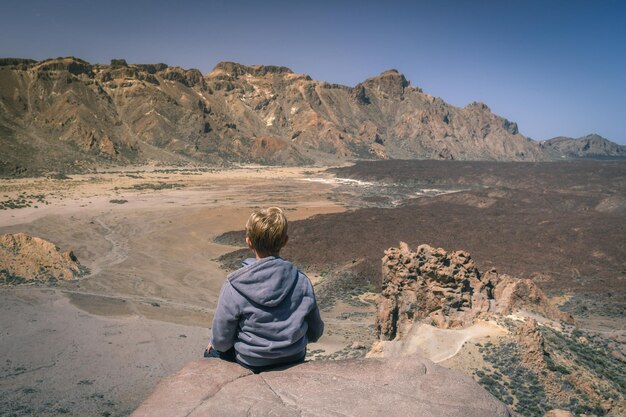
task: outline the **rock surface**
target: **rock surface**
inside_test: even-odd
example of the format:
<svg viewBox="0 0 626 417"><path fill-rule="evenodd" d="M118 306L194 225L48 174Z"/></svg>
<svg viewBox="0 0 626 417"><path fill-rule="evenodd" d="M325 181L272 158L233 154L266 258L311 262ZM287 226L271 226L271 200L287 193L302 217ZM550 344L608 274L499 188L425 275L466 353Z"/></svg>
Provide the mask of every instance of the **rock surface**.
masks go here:
<svg viewBox="0 0 626 417"><path fill-rule="evenodd" d="M308 362L284 370L253 374L238 365L214 359L208 359L192 362L176 374L162 381L151 396L133 413L133 417L220 416L366 416L462 416L467 417L512 416L508 408L493 397L470 378L439 366L423 358L415 356L393 359L368 359Z"/></svg>
<svg viewBox="0 0 626 417"><path fill-rule="evenodd" d="M402 242L399 247L387 249L382 260L383 290L377 304L377 329L381 340L389 340L400 339L413 325L416 320L429 319L431 324L443 328L458 328L470 325L478 318L486 319L493 314L506 315L522 308L554 320L571 320L569 316L561 312L550 303L546 295L529 279L519 279L498 273L493 270L483 274L476 268L470 254L464 251L448 252L441 248L433 248L425 244L417 247L416 251L411 251L407 244Z"/></svg>
<svg viewBox="0 0 626 417"><path fill-rule="evenodd" d="M55 244L46 240L23 233L0 235L0 282L7 283L12 282L31 281L70 280L82 274L84 270L73 253L69 251L62 252Z"/></svg>

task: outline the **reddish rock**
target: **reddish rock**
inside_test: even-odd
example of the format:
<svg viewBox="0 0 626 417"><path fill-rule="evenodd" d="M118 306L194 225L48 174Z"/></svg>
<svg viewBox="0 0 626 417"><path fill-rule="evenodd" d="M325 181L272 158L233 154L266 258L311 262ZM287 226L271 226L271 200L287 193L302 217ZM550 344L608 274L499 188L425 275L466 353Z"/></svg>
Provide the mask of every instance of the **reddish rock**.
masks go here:
<svg viewBox="0 0 626 417"><path fill-rule="evenodd" d="M521 348L522 356L522 361L525 366L536 371L541 370L545 368L545 350L544 341L540 331L536 320L529 318L517 329L517 336L519 344Z"/></svg>
<svg viewBox="0 0 626 417"><path fill-rule="evenodd" d="M529 279L518 279L491 271L481 274L468 253L464 251L447 252L441 248L433 248L428 245L421 245L413 252L406 243L401 243L399 247L387 249L382 260L383 290L378 303L377 328L381 340L401 339L416 320L429 319L431 324L444 328L456 328L468 326L478 318L486 318L492 314L505 315L520 309L525 309L555 320L571 320L570 316L561 312L550 303L546 295Z"/></svg>
<svg viewBox="0 0 626 417"><path fill-rule="evenodd" d="M283 370L262 373L255 375L237 365L215 359L206 359L191 363L176 374L162 381L151 396L133 413L132 417L223 416L356 416L360 417L377 416L457 416L469 417L512 416L507 407L468 377L415 356L400 358L378 359L358 359L338 361L312 361Z"/></svg>
<svg viewBox="0 0 626 417"><path fill-rule="evenodd" d="M33 237L23 233L0 235L0 282L18 282L22 280L70 280L83 273L83 269L74 254L70 251L63 252L53 243L37 237Z"/></svg>

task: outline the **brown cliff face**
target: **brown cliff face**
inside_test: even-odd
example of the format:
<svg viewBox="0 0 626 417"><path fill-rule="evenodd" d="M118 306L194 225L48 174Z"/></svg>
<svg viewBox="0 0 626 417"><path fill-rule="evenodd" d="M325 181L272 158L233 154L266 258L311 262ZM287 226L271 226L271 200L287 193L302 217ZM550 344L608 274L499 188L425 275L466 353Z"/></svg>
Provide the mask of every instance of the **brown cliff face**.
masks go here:
<svg viewBox="0 0 626 417"><path fill-rule="evenodd" d="M522 308L555 320L572 320L569 316L561 312L550 303L546 295L529 279L522 280L492 271L482 274L475 266L469 254L463 251L447 252L443 249L420 244L415 251L411 251L407 244L401 243L399 248L391 248L386 251L382 261L383 290L378 302L377 327L381 340L402 339L416 321L426 319L436 326L443 328L458 328L470 325L478 318L487 318L492 315L508 315Z"/></svg>
<svg viewBox="0 0 626 417"><path fill-rule="evenodd" d="M167 163L236 161L287 164L336 161L347 158L432 158L439 159L542 160L550 157L539 145L519 134L516 124L491 113L487 106L475 103L459 109L414 87L396 70L386 71L359 84L355 88L318 81L279 66L249 66L228 62L219 63L210 74L159 64L129 64L121 59L112 60L111 65L91 64L77 58L70 57L41 61L1 59L0 66L0 144L4 152L0 159L0 174L16 171L31 173L57 169L76 170L105 163L123 164L153 161ZM272 146L259 149L259 137Z"/></svg>

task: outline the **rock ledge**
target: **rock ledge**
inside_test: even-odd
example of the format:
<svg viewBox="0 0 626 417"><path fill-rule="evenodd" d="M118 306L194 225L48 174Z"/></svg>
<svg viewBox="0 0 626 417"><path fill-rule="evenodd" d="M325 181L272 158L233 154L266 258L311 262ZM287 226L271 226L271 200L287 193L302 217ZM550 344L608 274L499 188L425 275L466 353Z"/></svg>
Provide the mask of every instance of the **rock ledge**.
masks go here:
<svg viewBox="0 0 626 417"><path fill-rule="evenodd" d="M255 375L238 365L215 359L205 359L190 363L176 374L161 381L151 396L133 413L132 417L185 416L338 416L397 416L418 415L423 417L434 416L462 416L467 417L512 416L507 407L469 378L418 356L409 356L400 358L376 358L335 361L313 361L281 370Z"/></svg>

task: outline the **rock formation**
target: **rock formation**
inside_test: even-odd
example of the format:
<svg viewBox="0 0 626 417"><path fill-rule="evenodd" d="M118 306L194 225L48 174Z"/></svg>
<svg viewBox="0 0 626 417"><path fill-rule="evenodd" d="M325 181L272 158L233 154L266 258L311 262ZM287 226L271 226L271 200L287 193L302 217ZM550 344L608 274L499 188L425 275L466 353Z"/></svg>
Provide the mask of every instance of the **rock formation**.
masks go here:
<svg viewBox="0 0 626 417"><path fill-rule="evenodd" d="M360 416L457 416L469 417L512 416L509 410L470 378L421 358L414 356L401 358L379 359L359 359L336 361L312 361L283 370L254 375L238 365L215 359L206 359L191 363L176 374L162 381L153 393L131 416L137 417L216 416Z"/></svg>
<svg viewBox="0 0 626 417"><path fill-rule="evenodd" d="M74 254L70 251L63 252L54 244L46 240L37 237L33 237L23 233L0 235L0 283L17 283L25 281L43 281L70 280L85 273L85 268L81 266Z"/></svg>
<svg viewBox="0 0 626 417"><path fill-rule="evenodd" d="M351 158L422 158L479 160L542 160L551 158L539 144L521 135L516 124L494 114L483 103L474 103L462 108L452 106L414 86L398 71L390 70L350 87L323 82L278 66L247 66L230 62L219 63L209 74L161 64L130 64L122 59L113 59L110 65L92 64L73 57L40 60L0 59L0 159L0 174L33 174L47 170L78 170L104 164L144 163L151 161L168 163L211 162L229 161L295 164Z"/></svg>
<svg viewBox="0 0 626 417"><path fill-rule="evenodd" d="M531 318L527 318L524 322L517 330L517 338L522 354L522 361L524 366L533 370L543 370L545 367L545 356L546 354L544 342L541 332L539 331L537 321Z"/></svg>
<svg viewBox="0 0 626 417"><path fill-rule="evenodd" d="M442 328L458 328L468 326L478 318L487 318L492 314L505 315L523 309L538 313L553 320L571 320L570 316L563 313L551 305L546 295L529 279L517 279L497 272L493 270L483 274L476 268L469 254L464 251L447 252L440 248L433 248L428 245L420 245L412 252L406 243L401 243L398 248L389 248L382 260L382 293L378 301L377 328L381 340L389 340L400 339L417 320L427 319L430 323Z"/></svg>

